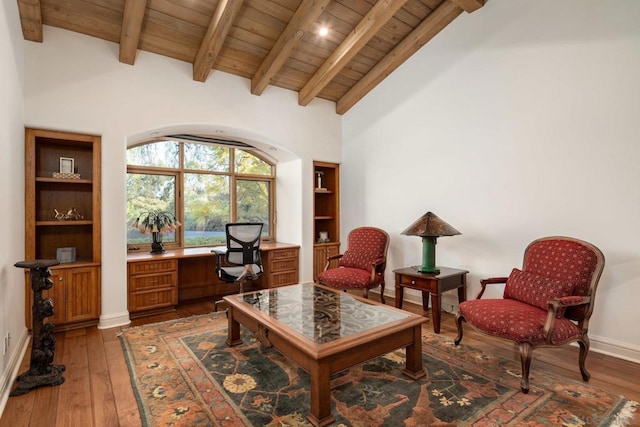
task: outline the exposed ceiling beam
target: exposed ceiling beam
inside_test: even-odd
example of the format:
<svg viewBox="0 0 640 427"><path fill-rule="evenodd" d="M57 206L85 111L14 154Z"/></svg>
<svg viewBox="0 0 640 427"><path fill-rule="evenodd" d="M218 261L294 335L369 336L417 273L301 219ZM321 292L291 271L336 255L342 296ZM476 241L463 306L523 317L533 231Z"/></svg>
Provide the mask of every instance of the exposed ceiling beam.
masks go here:
<svg viewBox="0 0 640 427"><path fill-rule="evenodd" d="M43 28L41 8L40 0L18 0L18 6L24 40L39 42L43 42Z"/></svg>
<svg viewBox="0 0 640 427"><path fill-rule="evenodd" d="M135 61L138 46L147 2L147 0L126 0L124 9L120 39L119 52L119 61L128 64L133 65Z"/></svg>
<svg viewBox="0 0 640 427"><path fill-rule="evenodd" d="M336 103L336 110L337 114L343 114L347 111L376 86L443 29L464 11L452 0L446 0L409 34L341 98Z"/></svg>
<svg viewBox="0 0 640 427"><path fill-rule="evenodd" d="M383 0L377 2L373 8L364 17L355 28L336 49L328 58L299 92L299 104L304 106L308 104L340 71L360 50L386 23L405 4L406 0Z"/></svg>
<svg viewBox="0 0 640 427"><path fill-rule="evenodd" d="M485 0L452 0L452 1L465 11L469 13L470 13L484 6Z"/></svg>
<svg viewBox="0 0 640 427"><path fill-rule="evenodd" d="M270 84L271 80L277 73L288 59L291 52L298 43L302 37L312 26L331 0L313 0L311 1L303 1L298 8L287 26L257 70L251 81L251 93L255 95L261 95L265 88Z"/></svg>
<svg viewBox="0 0 640 427"><path fill-rule="evenodd" d="M193 65L193 80L204 82L213 66L222 47L225 39L231 28L238 12L243 4L243 0L220 0L196 55Z"/></svg>

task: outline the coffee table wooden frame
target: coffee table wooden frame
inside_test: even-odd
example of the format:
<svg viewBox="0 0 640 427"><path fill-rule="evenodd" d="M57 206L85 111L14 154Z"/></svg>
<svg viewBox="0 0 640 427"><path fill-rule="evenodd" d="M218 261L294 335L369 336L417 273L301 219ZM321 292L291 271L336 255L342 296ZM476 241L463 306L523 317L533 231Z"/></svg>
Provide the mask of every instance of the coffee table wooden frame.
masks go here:
<svg viewBox="0 0 640 427"><path fill-rule="evenodd" d="M228 346L235 346L242 343L240 336L240 323L254 333L263 345L274 347L310 374L311 380L310 412L306 418L315 426L327 426L335 421L331 413L330 394L330 375L402 347L406 347L406 366L403 373L414 380L426 375L422 365L421 324L426 321L426 317L406 312L408 317L346 337L320 344L278 321L246 302L238 295L223 297L229 307L228 314ZM399 310L358 296L349 295L355 299L367 304L378 305L388 310ZM335 292L340 292L314 283L314 286Z"/></svg>

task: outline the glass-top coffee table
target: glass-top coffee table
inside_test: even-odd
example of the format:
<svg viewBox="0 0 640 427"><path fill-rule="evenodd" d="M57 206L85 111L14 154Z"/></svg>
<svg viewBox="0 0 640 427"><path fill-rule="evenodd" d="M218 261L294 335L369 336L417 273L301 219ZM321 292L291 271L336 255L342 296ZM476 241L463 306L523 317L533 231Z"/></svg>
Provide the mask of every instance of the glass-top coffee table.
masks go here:
<svg viewBox="0 0 640 427"><path fill-rule="evenodd" d="M404 374L416 380L425 375L422 365L421 342L421 325L427 318L316 284L299 284L249 293L223 297L229 307L228 316L228 346L241 345L240 324L252 331L264 346L273 346L296 363L310 374L311 382L310 412L307 417L314 426L327 426L335 420L331 412L330 397L330 375L402 347L406 347L406 363Z"/></svg>

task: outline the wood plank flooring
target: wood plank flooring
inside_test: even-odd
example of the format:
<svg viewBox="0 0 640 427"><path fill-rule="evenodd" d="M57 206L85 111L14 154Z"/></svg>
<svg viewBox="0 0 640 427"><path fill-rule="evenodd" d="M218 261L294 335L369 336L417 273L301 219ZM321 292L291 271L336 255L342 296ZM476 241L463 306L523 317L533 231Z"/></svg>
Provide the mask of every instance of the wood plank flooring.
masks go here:
<svg viewBox="0 0 640 427"><path fill-rule="evenodd" d="M0 427L88 426L141 426L137 404L131 387L128 370L117 334L122 328L102 330L92 327L57 334L57 345L54 363L66 365L65 383L59 386L38 388L22 396L10 397L0 420ZM640 364L630 362L590 351L586 366L591 374L590 384L640 402ZM560 348L542 348L534 351L531 371L546 370L568 378L580 381L577 347L568 346ZM517 348L511 342L491 338L475 332L469 327L465 327L463 342L503 357L519 360ZM132 320L132 326L174 319L213 311L213 302L198 302L179 306L175 312ZM457 333L453 315L443 313L440 334L454 338ZM405 303L405 309L418 313L422 312L421 306ZM28 355L23 362L20 372L28 370ZM387 298L387 304L394 305L393 298ZM377 295L373 294L371 299L378 299Z"/></svg>

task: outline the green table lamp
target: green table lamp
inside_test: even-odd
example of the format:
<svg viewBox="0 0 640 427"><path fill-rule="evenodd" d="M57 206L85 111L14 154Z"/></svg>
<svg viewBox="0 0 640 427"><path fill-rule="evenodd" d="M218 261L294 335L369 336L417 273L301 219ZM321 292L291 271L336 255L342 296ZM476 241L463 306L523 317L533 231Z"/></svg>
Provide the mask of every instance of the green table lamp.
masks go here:
<svg viewBox="0 0 640 427"><path fill-rule="evenodd" d="M435 264L435 248L437 237L459 235L461 233L447 223L431 212L427 212L402 232L401 234L418 236L422 237L423 250L422 251L422 264L417 270L422 273L438 274L439 272Z"/></svg>

